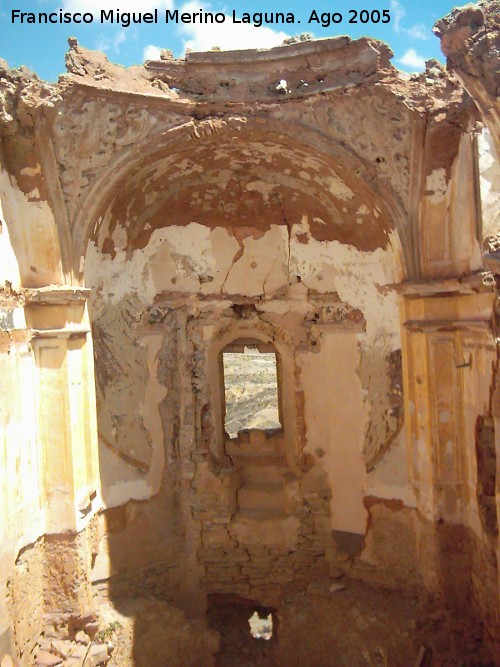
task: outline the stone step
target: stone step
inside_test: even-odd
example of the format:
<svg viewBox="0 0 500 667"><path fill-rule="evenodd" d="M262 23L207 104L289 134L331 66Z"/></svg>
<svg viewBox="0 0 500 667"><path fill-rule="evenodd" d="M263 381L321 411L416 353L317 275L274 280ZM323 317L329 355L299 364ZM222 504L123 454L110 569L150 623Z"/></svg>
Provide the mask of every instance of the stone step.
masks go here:
<svg viewBox="0 0 500 667"><path fill-rule="evenodd" d="M285 497L283 491L282 483L264 483L252 484L244 483L238 491L238 506L240 510L249 511L268 512L266 511L280 512L284 512L284 505Z"/></svg>
<svg viewBox="0 0 500 667"><path fill-rule="evenodd" d="M275 465L268 465L252 464L250 465L245 465L241 467L242 476L245 484L258 484L262 483L267 484L281 484L282 476L286 472L287 468L283 466Z"/></svg>

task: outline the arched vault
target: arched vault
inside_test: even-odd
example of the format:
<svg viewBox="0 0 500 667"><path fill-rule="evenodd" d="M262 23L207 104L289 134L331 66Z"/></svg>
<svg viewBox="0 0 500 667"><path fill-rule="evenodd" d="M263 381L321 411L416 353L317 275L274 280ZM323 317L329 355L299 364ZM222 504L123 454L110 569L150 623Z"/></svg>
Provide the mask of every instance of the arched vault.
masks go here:
<svg viewBox="0 0 500 667"><path fill-rule="evenodd" d="M74 225L74 265L77 272L83 268L80 258L84 256L88 242L92 241L105 253L114 254L118 228L121 248L129 253L146 246L155 229L173 225L184 226L194 222L211 228L224 227L239 239L261 235L273 224L286 226L305 239L310 236L320 241L336 241L353 246L362 251L372 251L394 242L403 226L404 215L390 188L376 179L369 166L347 149L327 140L318 133L294 126L280 127L277 122L265 123L234 117L228 121L208 121L187 123L124 151L95 183L80 207Z"/></svg>

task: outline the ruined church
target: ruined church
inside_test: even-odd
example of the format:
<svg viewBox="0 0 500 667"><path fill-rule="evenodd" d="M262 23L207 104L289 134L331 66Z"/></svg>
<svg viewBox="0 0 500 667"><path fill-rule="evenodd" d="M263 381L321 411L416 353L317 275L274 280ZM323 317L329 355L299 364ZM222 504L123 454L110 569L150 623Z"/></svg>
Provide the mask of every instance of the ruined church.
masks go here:
<svg viewBox="0 0 500 667"><path fill-rule="evenodd" d="M392 66L390 48L373 38L297 40L269 50L192 53L178 60L165 50L160 59L126 69L70 39L65 73L56 85L0 63L0 667L419 667L500 665L500 371L499 366L500 206L500 1L483 0L452 12L434 26L448 65L429 60L423 75L405 75Z"/></svg>

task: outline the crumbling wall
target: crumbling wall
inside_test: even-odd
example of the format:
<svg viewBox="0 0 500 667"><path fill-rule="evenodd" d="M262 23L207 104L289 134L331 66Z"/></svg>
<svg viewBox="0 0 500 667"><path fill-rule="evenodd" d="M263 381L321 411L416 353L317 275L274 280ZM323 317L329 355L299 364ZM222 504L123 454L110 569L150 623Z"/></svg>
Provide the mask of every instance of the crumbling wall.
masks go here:
<svg viewBox="0 0 500 667"><path fill-rule="evenodd" d="M311 73L304 72L299 48L260 54L262 72L246 71L240 79L224 78L214 66L230 69L241 65L219 54L146 65L149 80L168 86L161 103L144 109L133 96L127 97L128 115L117 123L122 77L109 69L91 94L76 86L69 90L54 128L54 151L65 174L63 191L80 249L86 245L85 282L93 288L92 307L99 375L101 457L107 502L117 507L131 500L145 502L143 520L155 526L156 505L146 502L170 484L178 511L168 516L185 524L175 539L189 555L174 577L190 579L205 592L259 593L265 566L275 574L273 596L302 574L320 575L332 557L331 530L359 541L367 530L375 535L399 532L376 510L370 520L364 499L369 495L415 507L418 502L407 471L398 293L391 287L405 277L475 270L481 265L473 183L465 192L456 183L473 175L470 101L436 64L420 79L404 85L390 68L383 71L383 85L370 86L371 68L364 85L345 88L335 64L340 53L350 57L367 46L359 43L350 55L349 44L342 40L318 56L314 69L333 101L329 106L311 92ZM297 435L292 478L284 486L286 499L246 488L242 470L221 455L221 409L214 386L211 350L224 328L237 332L243 322L248 337L252 330L290 347ZM284 514L265 528L258 524L254 535L279 534L279 540L266 547L252 539L252 519L242 515L240 501L250 497L273 512L276 503ZM287 93L276 91L268 82L281 56L287 61ZM88 139L74 147L75 110L84 108ZM252 111L237 116L224 108L228 100L246 101ZM90 128L95 124L103 129L103 149L96 159ZM400 582L419 582L414 559L407 558L408 572L394 577ZM123 574L121 557L108 545L101 555L118 564L115 581ZM413 522L407 515L410 550L418 549ZM310 504L304 490L310 470L316 471ZM250 436L244 447L263 446L257 436ZM93 210L86 224L78 211ZM424 253L415 239L425 237ZM381 133L381 118L391 126ZM266 446L283 446L270 438ZM79 161L68 160L78 149Z"/></svg>
<svg viewBox="0 0 500 667"><path fill-rule="evenodd" d="M367 252L337 241L318 241L310 230L306 205L300 225L271 224L267 232L256 227L265 216L254 197L254 224L233 231L220 226L211 229L195 221L183 226L171 224L152 231L149 241L129 250L129 221L113 221L114 250L103 239L111 237L104 221L88 253L86 270L94 291L93 309L98 377L104 377L106 406L100 413L100 431L107 429L112 446L103 440L101 454L103 474L108 483L102 492L116 504L118 488L123 502L133 493L157 493L150 481L159 471L147 461L139 467L129 453L154 450L163 452L164 481L182 473L180 434L192 426L195 450L184 454L191 471L189 488L175 484L177 496L191 493L189 512L194 519L196 557L201 566L200 583L205 592L231 592L273 601L291 583L326 574L331 556L331 528L364 534L367 516L363 503L365 484L374 453L387 449L390 426L373 436L369 421L389 412L394 406L387 390L396 371L392 360L400 345L397 295L383 287L397 280L397 262L390 247ZM236 337L240 326L259 334L269 329L271 338L288 344L295 368L293 380L300 434L296 457L301 473L286 486L284 516L254 519L238 512L238 471L221 470L202 461L212 451L217 419L222 419L209 382L212 346L222 331L234 329ZM154 411L161 417L161 429L154 436L143 416L149 384L157 387ZM106 426L129 400L139 408L127 414L126 437ZM188 416L179 404L179 375L183 375L195 397ZM155 349L153 376L144 373L145 346ZM372 372L372 390L364 393L361 365ZM384 350L377 374L374 369L375 349ZM121 567L110 543L109 558L116 568ZM318 387L331 386L327 402ZM183 353L177 337L189 341ZM190 196L196 200L198 185L193 184ZM152 506L144 510L152 516L157 510ZM264 189L264 201L271 196Z"/></svg>
<svg viewBox="0 0 500 667"><path fill-rule="evenodd" d="M447 57L448 66L459 76L465 87L480 109L482 117L489 127L496 149L497 155L500 154L500 105L498 92L500 83L500 3L496 0L484 0L476 4L454 9L450 14L436 23L434 31L441 39L441 45L443 52Z"/></svg>
<svg viewBox="0 0 500 667"><path fill-rule="evenodd" d="M52 182L54 175L50 152L45 144L46 134L42 129L43 123L35 128L33 115L34 109L45 106L51 108L54 87L39 81L35 75L23 69L9 70L0 65L0 132L1 144L0 148L2 205L4 214L10 223L10 241L18 261L21 280L24 287L39 287L63 282L63 268L61 262L61 249L65 240L58 229L57 216L64 216L64 212L55 210L58 203L55 199L56 184Z"/></svg>
<svg viewBox="0 0 500 667"><path fill-rule="evenodd" d="M14 285L41 287L68 282L63 290L41 290L28 298L29 329L35 332L38 422L50 425L55 414L62 428L61 461L68 461L69 478L53 489L61 469L47 438L38 432L53 509L41 499L51 536L22 555L13 594L24 599L26 562L40 553L62 588L43 603L85 605L90 580L98 597L114 601L146 595L179 605L189 615L202 615L208 594L236 594L275 606L289 588L323 577L339 562L358 576L393 585L452 593L455 583L464 600L472 597L483 611L494 607L471 581L484 562L493 579L495 564L480 531L473 433L478 415L487 413L488 388L480 383L491 360L491 289L477 276L481 263L473 103L436 62L420 77L404 80L389 63L390 51L380 43L343 37L248 54L211 53L149 63L128 73L70 41L69 74L56 86L47 86L22 72L5 74L2 86L3 152L14 194L1 201L7 216L23 220L0 241ZM224 434L220 350L240 337L269 345L277 354L282 430L274 433L252 429L231 440ZM96 364L100 482L96 487L95 434L85 386L94 379L84 361L91 348L86 309L87 290ZM447 575L443 566L456 534L460 533L459 579ZM473 368L469 400L459 384L459 369ZM33 245L31 219L44 231L45 247ZM470 526L479 539L473 554L468 529L449 527L448 522ZM55 544L74 566L64 573ZM53 407L48 404L54 390L67 398ZM105 509L89 524L102 499ZM69 541L57 534L68 529L74 536ZM47 337L56 351L45 355ZM81 596L70 584L82 581ZM19 643L30 643L35 627Z"/></svg>
<svg viewBox="0 0 500 667"><path fill-rule="evenodd" d="M85 306L81 307L81 293L59 289L65 280L64 246L67 239L62 231L64 212L59 205L57 180L43 120L34 121L39 109L52 109L54 87L39 81L36 76L23 69L10 72L2 60L0 68L0 318L2 403L0 413L2 491L1 506L0 659L6 655L21 659L21 664L30 664L29 654L46 622L46 614L56 606L76 609L89 605L87 572L89 563L86 541L77 539L74 533L84 528L98 504L96 484L92 482L92 409L87 392L93 380L85 329ZM54 535L59 535L58 546L49 549L48 544ZM75 531L71 538L59 536L66 531ZM50 347L58 352L51 356Z"/></svg>
<svg viewBox="0 0 500 667"><path fill-rule="evenodd" d="M9 319L22 317L22 308L15 307L16 296L2 291L10 303L1 302L2 321L0 335L1 352L0 357L0 386L2 393L1 426L2 440L0 450L1 487L2 491L1 514L2 537L0 551L0 654L14 654L14 635L11 626L13 608L8 605L9 596L8 592L9 580L13 576L17 555L22 548L34 541L43 531L43 523L39 507L40 485L40 475L36 444L34 416L35 400L32 381L34 364L28 348L28 342L23 332L15 329L13 323L9 324ZM14 616L18 625L16 641L23 645L32 640L41 623L42 601L41 584L37 583L37 568L26 569L27 578L23 583L31 593L16 610Z"/></svg>
<svg viewBox="0 0 500 667"><path fill-rule="evenodd" d="M31 591L30 596L26 596L14 615L17 627L12 624L12 607L9 603L11 580L14 574L16 559L20 550L36 540L43 531L43 522L39 512L40 474L37 452L35 426L35 399L33 383L34 362L30 351L23 310L23 296L19 293L20 283L20 270L9 236L8 218L4 212L6 200L12 192L6 174L1 164L0 219L1 284L0 293L0 390L2 397L0 412L0 486L1 490L0 513L1 538L0 549L0 655L15 655L16 642L24 646L29 643L40 629L42 620L42 586L37 581L37 567L28 568L23 585Z"/></svg>
<svg viewBox="0 0 500 667"><path fill-rule="evenodd" d="M492 252L498 249L500 243L498 237L500 229L500 163L496 156L491 136L486 127L478 138L478 147L481 191L483 240L485 250Z"/></svg>
<svg viewBox="0 0 500 667"><path fill-rule="evenodd" d="M498 159L500 152L500 105L499 101L500 69L500 5L496 0L454 9L448 16L436 23L435 32L441 39L442 50L447 57L448 67L458 76L480 110L482 118L489 130L479 142L480 151L479 160L483 201L483 230L486 252L484 262L487 268L498 274ZM498 580L498 566L499 556L496 529L499 497L498 484L492 471L496 466L495 459L498 455L497 414L496 397L498 382L498 349L491 349L492 362L489 368L483 370L483 381L490 389L487 407L476 412L473 440L471 430L471 416L467 420L469 443L474 442L475 452L468 451L469 463L472 474L470 478L469 524L472 531L470 538L472 546L467 552L472 554L471 598L483 616L488 640L496 647L500 614L497 589L489 598L484 587L484 577L478 574L480 569L494 580ZM497 305L495 302L491 319L493 332L497 342ZM498 288L497 276L490 281Z"/></svg>

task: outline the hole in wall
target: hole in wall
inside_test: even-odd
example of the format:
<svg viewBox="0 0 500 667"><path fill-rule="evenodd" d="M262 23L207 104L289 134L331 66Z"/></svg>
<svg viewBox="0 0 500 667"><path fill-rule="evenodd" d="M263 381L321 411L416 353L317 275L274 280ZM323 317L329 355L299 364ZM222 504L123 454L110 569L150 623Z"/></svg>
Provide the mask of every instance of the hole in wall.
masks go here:
<svg viewBox="0 0 500 667"><path fill-rule="evenodd" d="M257 639L262 639L267 641L271 639L273 634L273 623L272 612L267 615L261 614L256 610L248 620L251 636Z"/></svg>
<svg viewBox="0 0 500 667"><path fill-rule="evenodd" d="M276 608L263 606L259 600L244 598L235 594L212 593L208 595L207 606L207 619L210 627L220 632L220 650L217 655L216 662L217 667L274 667L279 664L276 658L279 642L279 618ZM262 636L254 634L255 630ZM254 633L252 627L255 621Z"/></svg>
<svg viewBox="0 0 500 667"><path fill-rule="evenodd" d="M232 345L224 349L222 354L223 362L225 408L224 423L225 430L231 439L237 438L240 431L256 429L267 431L278 430L282 428L279 411L277 357L275 353L267 346L263 349L262 345L241 343Z"/></svg>

